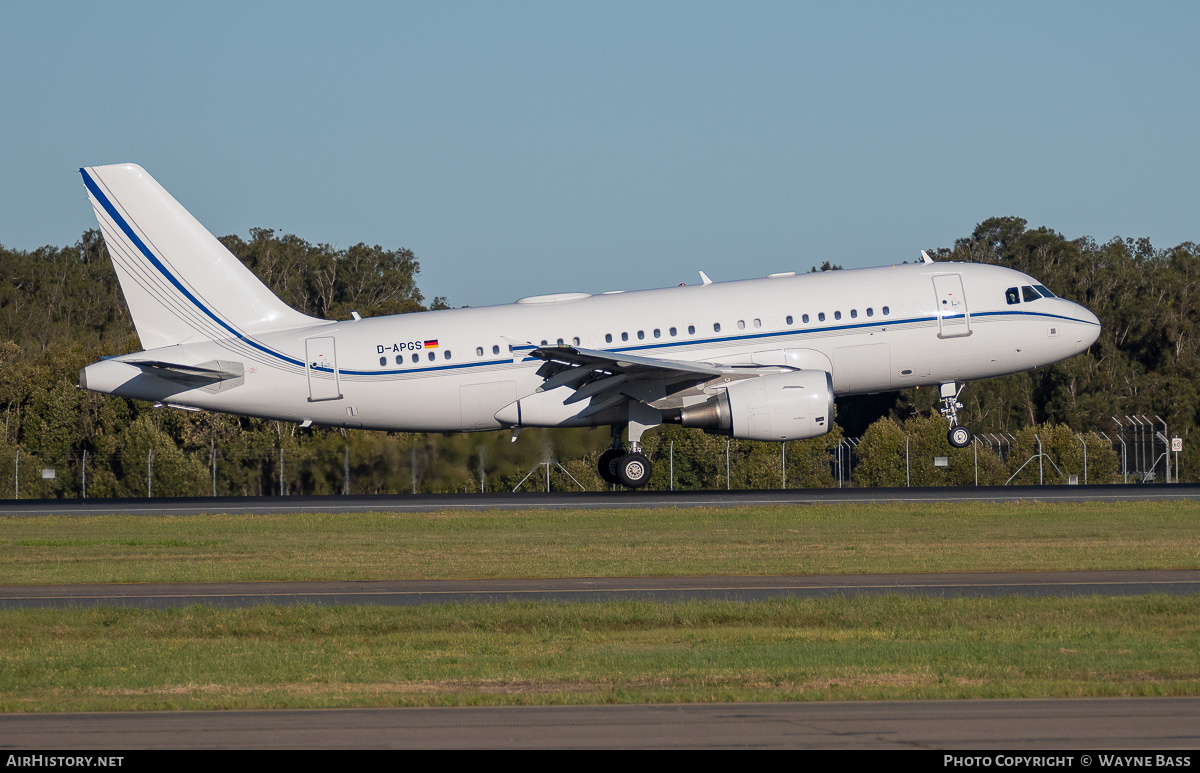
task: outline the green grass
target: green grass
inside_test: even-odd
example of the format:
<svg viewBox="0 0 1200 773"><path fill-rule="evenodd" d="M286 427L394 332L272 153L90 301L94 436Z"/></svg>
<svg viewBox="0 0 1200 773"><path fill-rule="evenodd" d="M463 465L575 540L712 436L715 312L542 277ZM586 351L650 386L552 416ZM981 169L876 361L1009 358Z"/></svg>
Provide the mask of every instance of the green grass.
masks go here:
<svg viewBox="0 0 1200 773"><path fill-rule="evenodd" d="M895 596L761 602L445 605L409 608L268 606L231 610L196 607L153 612L119 609L0 611L0 711L42 711L812 700L1078 696L1195 695L1200 689L1200 597L928 599Z"/></svg>
<svg viewBox="0 0 1200 773"><path fill-rule="evenodd" d="M1200 503L1160 503L844 505L707 509L451 512L417 514L145 516L0 518L0 584L298 580L353 580L605 576L735 575L1080 569L1159 569L1200 567Z"/></svg>

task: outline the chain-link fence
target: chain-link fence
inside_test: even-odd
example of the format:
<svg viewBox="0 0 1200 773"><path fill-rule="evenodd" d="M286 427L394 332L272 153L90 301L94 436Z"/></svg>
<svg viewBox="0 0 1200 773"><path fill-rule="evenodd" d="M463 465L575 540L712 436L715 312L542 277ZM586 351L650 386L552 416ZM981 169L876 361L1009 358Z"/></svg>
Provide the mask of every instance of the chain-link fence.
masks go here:
<svg viewBox="0 0 1200 773"><path fill-rule="evenodd" d="M964 449L952 448L945 439L945 422L935 418L877 422L860 439L833 434L807 441L762 443L670 430L645 437L644 449L655 463L649 488L661 490L970 485L1007 485L1178 482L1179 457L1165 425L1153 417L1119 417L1106 431L1076 432L1062 425L1033 427L1014 433L981 433ZM252 452L215 446L187 452L171 447L101 453L82 451L56 456L38 456L11 448L0 451L0 499L65 498L381 494L493 491L568 491L609 489L595 468L601 448L563 455L549 441L533 460L504 459L486 443L451 452L414 436L389 436L373 433L331 444L279 446Z"/></svg>

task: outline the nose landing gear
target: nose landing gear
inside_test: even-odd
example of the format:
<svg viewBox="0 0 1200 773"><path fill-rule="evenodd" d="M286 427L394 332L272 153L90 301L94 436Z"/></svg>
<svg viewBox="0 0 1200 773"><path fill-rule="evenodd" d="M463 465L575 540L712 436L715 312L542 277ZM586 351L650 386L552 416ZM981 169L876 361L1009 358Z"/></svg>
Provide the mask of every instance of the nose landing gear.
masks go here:
<svg viewBox="0 0 1200 773"><path fill-rule="evenodd" d="M950 421L951 427L947 435L948 442L955 448L964 448L971 444L974 436L968 428L958 423L958 410L964 407L958 398L966 384L960 385L956 382L948 382L940 385L940 398L941 406L938 411Z"/></svg>

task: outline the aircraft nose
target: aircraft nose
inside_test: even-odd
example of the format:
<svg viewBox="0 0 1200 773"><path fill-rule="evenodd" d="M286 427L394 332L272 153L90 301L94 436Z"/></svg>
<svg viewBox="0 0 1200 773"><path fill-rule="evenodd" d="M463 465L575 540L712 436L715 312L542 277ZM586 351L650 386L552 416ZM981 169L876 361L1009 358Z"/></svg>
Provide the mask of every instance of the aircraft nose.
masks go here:
<svg viewBox="0 0 1200 773"><path fill-rule="evenodd" d="M1089 310L1084 307L1078 305L1079 315L1079 319L1085 324L1082 326L1080 342L1085 349L1093 344L1098 338L1102 329L1101 324L1097 316Z"/></svg>

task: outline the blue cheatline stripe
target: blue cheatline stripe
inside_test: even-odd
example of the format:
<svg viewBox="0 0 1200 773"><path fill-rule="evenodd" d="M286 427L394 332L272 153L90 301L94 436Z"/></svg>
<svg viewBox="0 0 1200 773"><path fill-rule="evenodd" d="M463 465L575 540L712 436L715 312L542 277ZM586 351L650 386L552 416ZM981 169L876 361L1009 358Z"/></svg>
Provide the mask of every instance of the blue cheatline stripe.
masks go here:
<svg viewBox="0 0 1200 773"><path fill-rule="evenodd" d="M1042 317L1050 319L1058 319L1082 324L1091 325L1099 327L1101 324L1066 316L1058 315L1041 312L1013 311L996 311L994 312L987 312L971 313L971 317L998 316L1029 316Z"/></svg>
<svg viewBox="0 0 1200 773"><path fill-rule="evenodd" d="M658 349L780 337L801 334L823 333L871 327L878 327L937 321L937 316L903 319L890 319L850 325L831 326L816 328L798 328L775 332L713 338L693 339L600 350L613 354ZM378 376L395 375L507 364L511 360L504 359L481 362L398 370L353 371L343 370L338 372L348 375ZM970 317L1034 316L1092 325L1097 324L1071 317L1040 312L1015 311L971 312ZM539 346L514 346L514 351L531 351ZM522 359L523 363L543 362L537 358L527 356ZM943 319L961 318L965 315L952 315Z"/></svg>
<svg viewBox="0 0 1200 773"><path fill-rule="evenodd" d="M937 321L937 316L902 319L892 319L846 325L806 328L796 328L783 331L689 340L648 344L604 350L611 352L631 352L689 345L696 345L771 338L801 334L825 333L863 328L891 326ZM1075 318L1039 312L998 311L990 312L970 313L970 317L997 316L1038 316L1088 324L1096 324ZM945 320L962 318L966 315L946 315ZM525 358L532 361L537 358Z"/></svg>
<svg viewBox="0 0 1200 773"><path fill-rule="evenodd" d="M81 167L80 171L87 188L122 231L146 258L179 292L201 311L233 336L256 349L264 353L296 366L304 367L305 363L282 354L263 345L239 331L222 319L191 293L154 254L145 244L121 215L85 169ZM320 369L333 373L332 369Z"/></svg>

